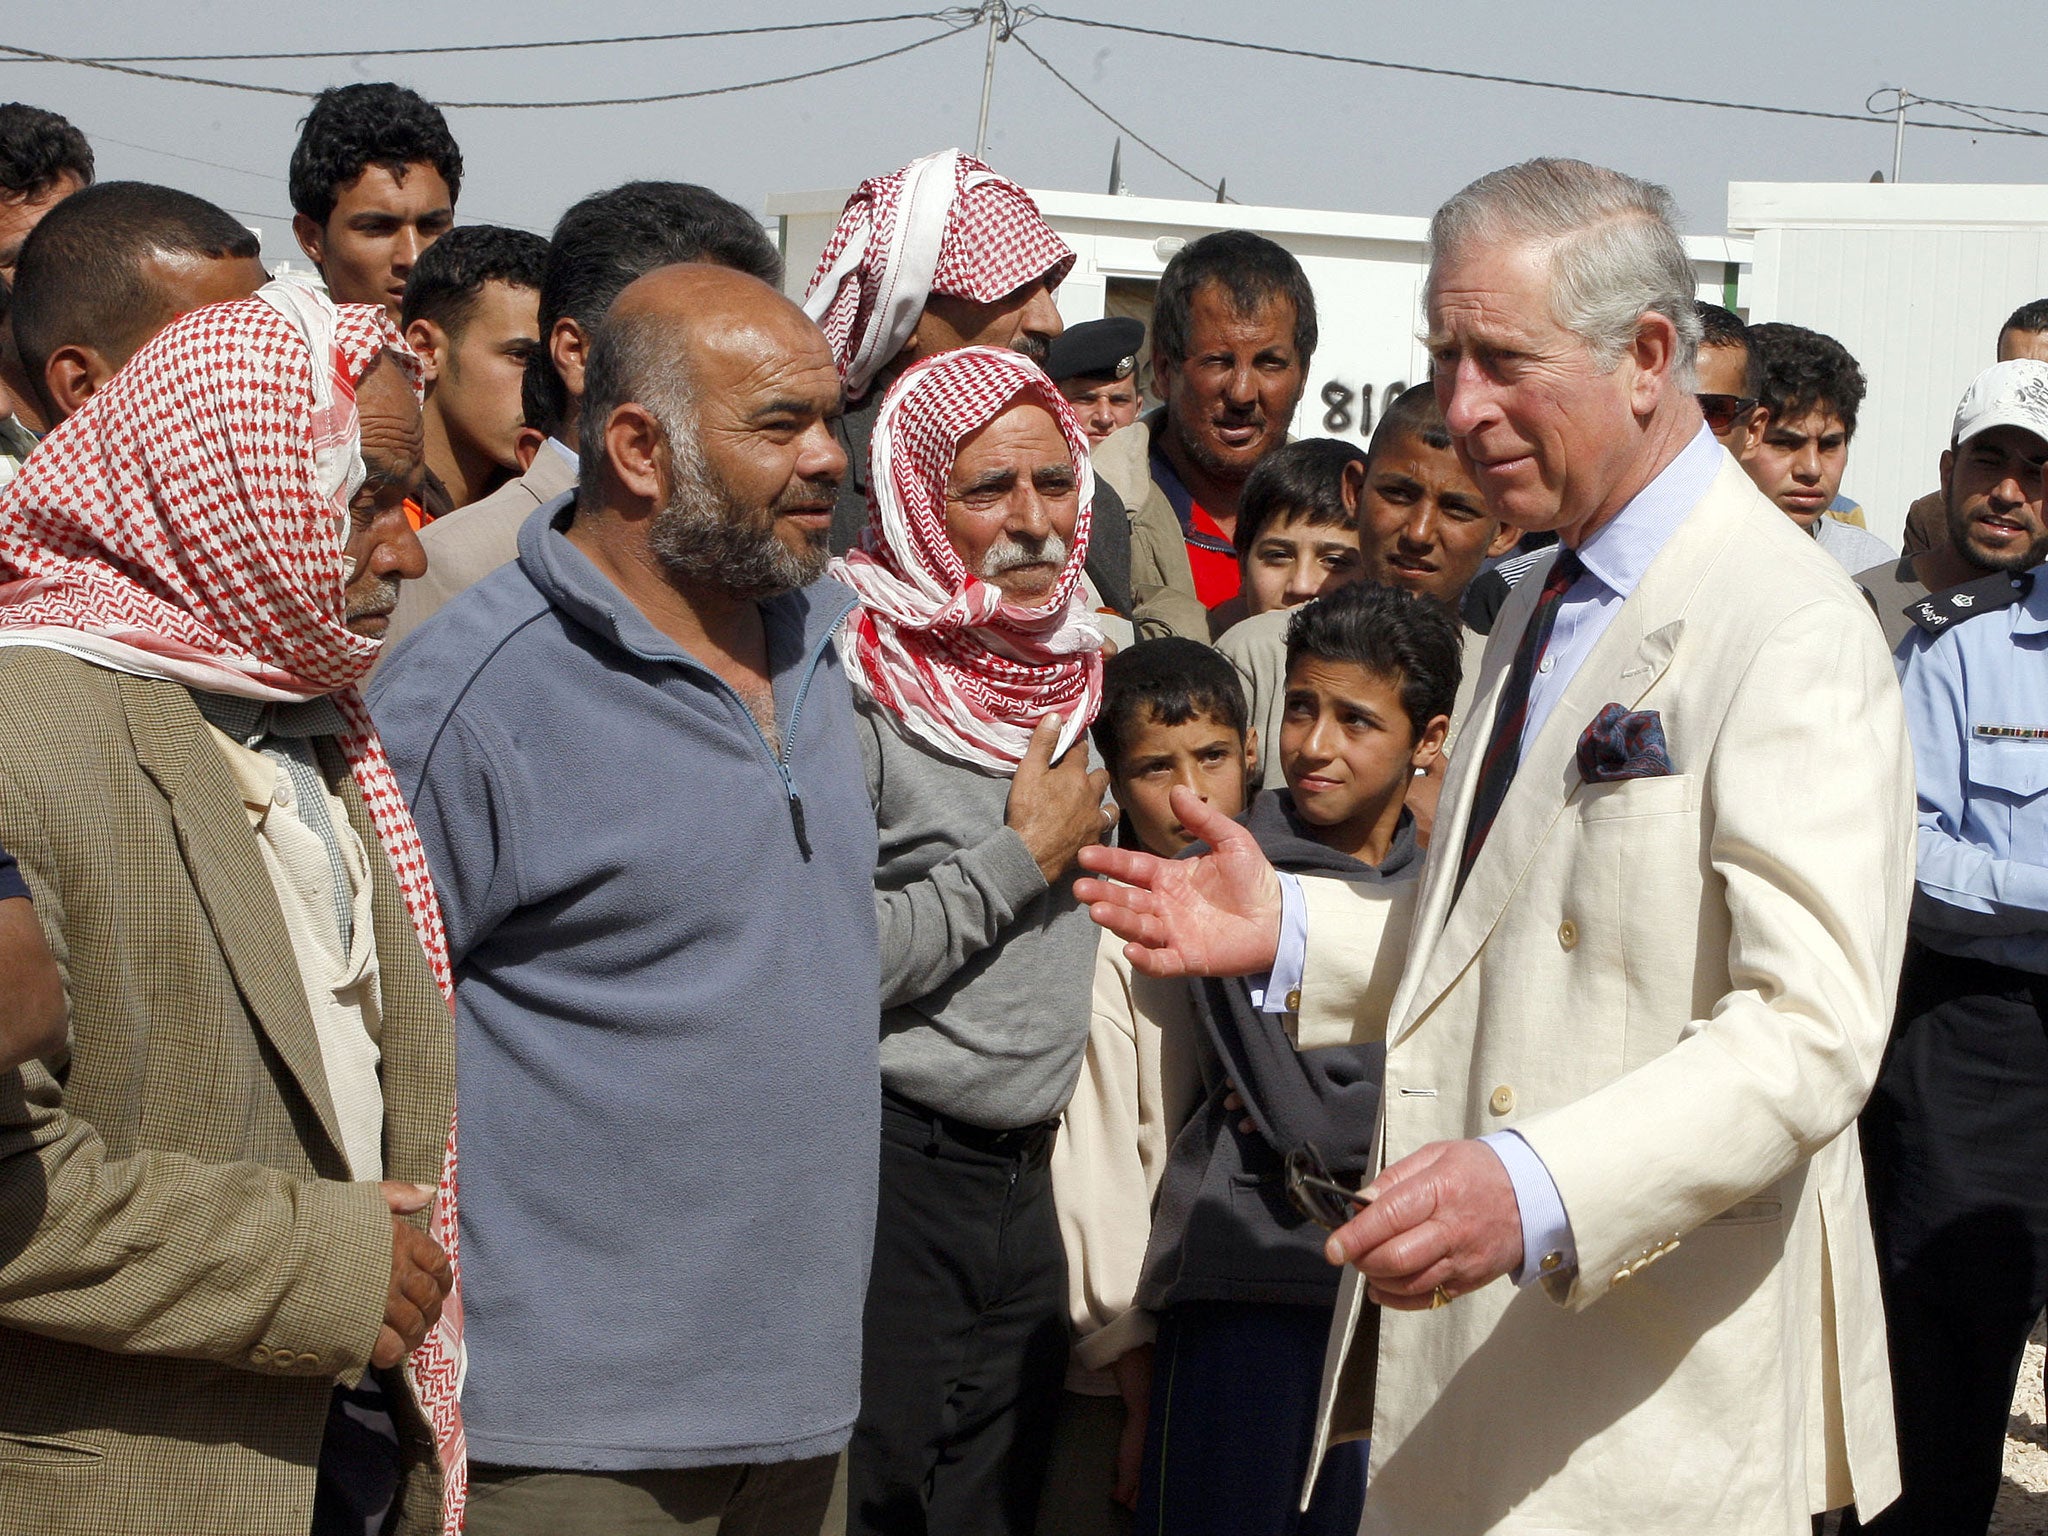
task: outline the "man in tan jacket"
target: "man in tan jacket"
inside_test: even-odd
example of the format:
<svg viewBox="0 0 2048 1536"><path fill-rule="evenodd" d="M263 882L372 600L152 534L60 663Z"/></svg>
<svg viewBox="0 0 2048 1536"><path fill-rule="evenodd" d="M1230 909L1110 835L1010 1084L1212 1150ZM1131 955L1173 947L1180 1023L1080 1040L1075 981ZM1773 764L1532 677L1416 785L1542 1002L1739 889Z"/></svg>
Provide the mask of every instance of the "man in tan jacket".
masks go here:
<svg viewBox="0 0 2048 1536"><path fill-rule="evenodd" d="M418 840L353 682L368 668L398 572L418 566L402 505L420 479L420 427L412 363L382 312L271 284L254 298L200 310L173 324L46 440L0 505L0 842L18 859L64 984L69 1042L0 1084L0 1530L100 1536L361 1529L393 1507L398 1530L445 1528L437 1427L455 1444L453 1339L433 1331L452 1282L450 1257L424 1229L450 1135L454 1069L440 925Z"/></svg>
<svg viewBox="0 0 2048 1536"><path fill-rule="evenodd" d="M1486 176L1438 211L1426 298L1436 387L1450 431L1492 510L1516 527L1557 529L1561 551L1520 586L1495 625L1479 678L1470 746L1452 761L1389 1034L1377 1173L1329 1252L1355 1267L1340 1298L1322 1409L1336 1435L1371 1438L1366 1533L1809 1533L1811 1514L1849 1504L1874 1514L1898 1492L1883 1320L1853 1121L1874 1081L1890 1018L1912 881L1912 771L1898 689L1875 622L1840 569L1760 496L1707 431L1692 395L1693 277L1663 189L1574 161L1535 161ZM1284 921L1282 887L1237 831L1190 804L1190 827L1218 840L1213 861L1160 865L1101 849L1083 862L1140 886L1084 882L1081 893L1157 972L1273 971L1267 995L1285 988L1320 915Z"/></svg>

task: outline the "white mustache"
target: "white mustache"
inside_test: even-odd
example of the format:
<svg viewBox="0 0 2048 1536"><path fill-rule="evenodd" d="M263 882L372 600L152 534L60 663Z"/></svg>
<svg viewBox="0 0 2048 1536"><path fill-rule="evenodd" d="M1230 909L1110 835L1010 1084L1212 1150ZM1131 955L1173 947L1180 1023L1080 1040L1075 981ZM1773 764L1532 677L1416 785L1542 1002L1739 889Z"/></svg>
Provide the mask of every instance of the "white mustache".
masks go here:
<svg viewBox="0 0 2048 1536"><path fill-rule="evenodd" d="M1033 544L1027 544L1004 535L984 553L977 575L984 579L990 579L1018 567L1043 563L1063 567L1067 561L1069 552L1066 542L1055 533L1049 533L1044 539Z"/></svg>

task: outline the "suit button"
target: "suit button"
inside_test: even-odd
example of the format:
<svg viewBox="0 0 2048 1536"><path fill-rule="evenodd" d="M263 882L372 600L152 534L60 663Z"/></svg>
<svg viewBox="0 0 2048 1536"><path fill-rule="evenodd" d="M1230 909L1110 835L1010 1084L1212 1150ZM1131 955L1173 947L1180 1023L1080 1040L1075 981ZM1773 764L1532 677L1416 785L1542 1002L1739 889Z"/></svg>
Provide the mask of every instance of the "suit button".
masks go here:
<svg viewBox="0 0 2048 1536"><path fill-rule="evenodd" d="M1504 1116L1510 1113L1515 1105L1515 1094L1511 1087L1502 1084L1493 1091L1489 1100L1489 1109L1495 1116Z"/></svg>
<svg viewBox="0 0 2048 1536"><path fill-rule="evenodd" d="M272 1350L267 1346L259 1344L251 1350L250 1357L252 1363L259 1365L269 1365L272 1360Z"/></svg>
<svg viewBox="0 0 2048 1536"><path fill-rule="evenodd" d="M1571 919L1567 919L1560 924L1558 931L1558 939L1562 948L1567 951L1574 949L1578 941L1578 930L1576 924Z"/></svg>
<svg viewBox="0 0 2048 1536"><path fill-rule="evenodd" d="M1632 1271L1625 1266L1614 1275L1611 1282L1612 1286L1619 1286L1631 1279Z"/></svg>
<svg viewBox="0 0 2048 1536"><path fill-rule="evenodd" d="M295 1364L298 1368L305 1369L317 1368L320 1362L317 1354L307 1352L298 1355Z"/></svg>
<svg viewBox="0 0 2048 1536"><path fill-rule="evenodd" d="M1299 1012L1301 1003L1301 992L1298 987L1289 990L1284 999L1286 1010L1290 1012Z"/></svg>

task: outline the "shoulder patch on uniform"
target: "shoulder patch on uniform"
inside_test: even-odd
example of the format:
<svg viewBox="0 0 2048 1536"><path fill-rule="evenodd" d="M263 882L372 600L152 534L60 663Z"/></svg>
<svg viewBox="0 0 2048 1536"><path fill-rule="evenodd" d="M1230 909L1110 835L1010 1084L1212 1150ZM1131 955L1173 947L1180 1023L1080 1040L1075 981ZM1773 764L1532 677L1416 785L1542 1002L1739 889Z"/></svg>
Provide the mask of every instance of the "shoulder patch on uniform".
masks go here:
<svg viewBox="0 0 2048 1536"><path fill-rule="evenodd" d="M1938 634L1969 618L1985 613L2001 611L2023 600L2032 589L2032 573L2016 577L2003 573L1994 573L1983 578L1918 599L1902 610L1920 629L1931 634Z"/></svg>

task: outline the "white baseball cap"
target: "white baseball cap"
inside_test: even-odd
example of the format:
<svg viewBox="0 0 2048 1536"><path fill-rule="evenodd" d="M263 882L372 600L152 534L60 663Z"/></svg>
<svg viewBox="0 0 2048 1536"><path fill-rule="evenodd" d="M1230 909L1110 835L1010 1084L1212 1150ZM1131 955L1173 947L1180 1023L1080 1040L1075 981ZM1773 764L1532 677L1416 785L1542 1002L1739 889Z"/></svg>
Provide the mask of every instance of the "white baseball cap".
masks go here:
<svg viewBox="0 0 2048 1536"><path fill-rule="evenodd" d="M2017 427L2048 444L2048 363L2029 359L2014 359L1993 364L1974 380L1963 395L1954 419L1952 443L1957 446L1989 429L2002 426Z"/></svg>

